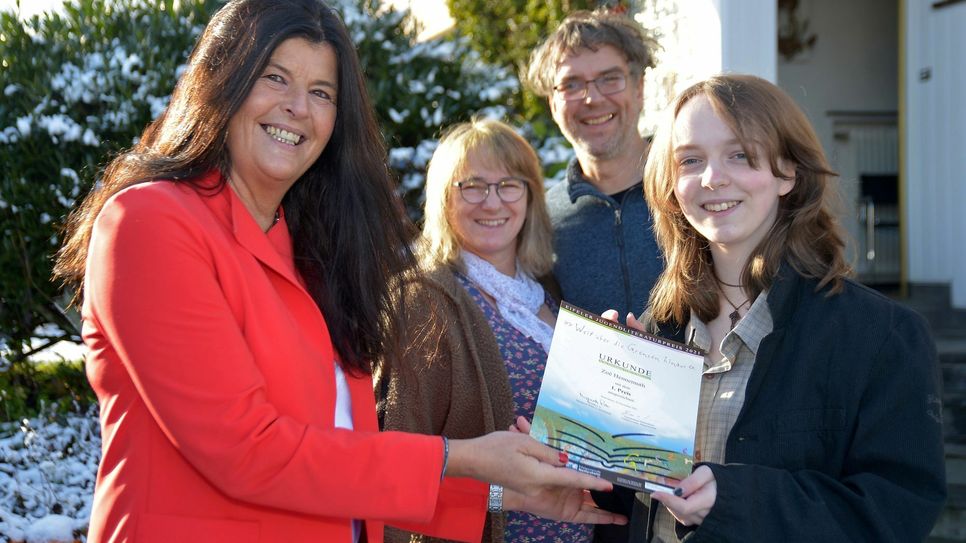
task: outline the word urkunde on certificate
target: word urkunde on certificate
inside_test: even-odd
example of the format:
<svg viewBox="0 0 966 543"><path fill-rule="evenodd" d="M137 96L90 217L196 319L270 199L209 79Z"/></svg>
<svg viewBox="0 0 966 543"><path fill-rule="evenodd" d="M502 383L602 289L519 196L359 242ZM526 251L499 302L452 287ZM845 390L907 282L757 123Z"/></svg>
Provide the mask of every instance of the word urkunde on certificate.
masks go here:
<svg viewBox="0 0 966 543"><path fill-rule="evenodd" d="M691 473L703 359L703 352L679 343L636 331L563 302L560 307L531 429L534 438L569 455L569 467L607 479L613 483L640 491L669 491Z"/></svg>

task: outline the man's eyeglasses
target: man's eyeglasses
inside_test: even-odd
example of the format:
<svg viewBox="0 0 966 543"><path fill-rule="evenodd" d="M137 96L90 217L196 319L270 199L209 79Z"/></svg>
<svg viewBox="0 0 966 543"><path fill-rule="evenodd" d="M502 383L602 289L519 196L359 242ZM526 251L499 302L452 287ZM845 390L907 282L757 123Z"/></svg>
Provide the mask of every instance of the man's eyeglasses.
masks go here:
<svg viewBox="0 0 966 543"><path fill-rule="evenodd" d="M492 184L478 178L472 178L462 181L454 182L453 186L457 187L463 200L471 204L479 204L487 199L491 187L495 187L498 198L505 203L512 203L520 200L526 192L527 186L527 181L516 177L505 177Z"/></svg>
<svg viewBox="0 0 966 543"><path fill-rule="evenodd" d="M593 83L601 95L610 95L618 93L622 91L626 88L627 76L622 73L609 73L590 80L567 80L553 87L554 92L566 101L571 101L582 100L586 98L590 84Z"/></svg>

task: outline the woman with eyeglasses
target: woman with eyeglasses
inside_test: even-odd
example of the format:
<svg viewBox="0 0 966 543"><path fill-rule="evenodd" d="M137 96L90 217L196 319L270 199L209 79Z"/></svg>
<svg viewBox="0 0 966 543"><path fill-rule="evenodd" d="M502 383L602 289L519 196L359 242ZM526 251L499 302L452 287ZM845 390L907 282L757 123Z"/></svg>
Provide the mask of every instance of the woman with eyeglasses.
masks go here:
<svg viewBox="0 0 966 543"><path fill-rule="evenodd" d="M443 137L429 164L426 186L425 218L418 250L424 274L408 278L405 291L413 340L399 363L380 366L375 373L383 429L468 438L507 428L518 417L532 418L553 331L557 304L549 272L552 266L551 227L545 205L540 164L532 147L508 125L498 121L477 119L452 127ZM551 522L518 512L503 513L494 502L481 539L486 542L562 541L584 543L592 538L591 525ZM409 542L414 534L387 529L387 542ZM491 486L491 496L499 496L500 487Z"/></svg>

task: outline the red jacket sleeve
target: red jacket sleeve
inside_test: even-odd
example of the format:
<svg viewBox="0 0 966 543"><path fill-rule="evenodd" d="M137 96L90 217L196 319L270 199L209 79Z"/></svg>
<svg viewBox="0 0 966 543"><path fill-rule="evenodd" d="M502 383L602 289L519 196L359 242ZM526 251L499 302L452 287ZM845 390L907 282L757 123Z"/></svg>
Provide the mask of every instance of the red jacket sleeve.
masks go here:
<svg viewBox="0 0 966 543"><path fill-rule="evenodd" d="M174 448L214 487L236 500L298 512L341 518L362 518L424 522L472 517L467 511L475 508L482 526L480 484L462 486L455 482L444 503L438 505L443 445L438 437L396 433L359 432L335 429L328 423L311 423L272 402L274 384L320 365L332 374L331 345L319 349L312 337L290 337L301 313L290 306L312 304L307 294L289 295L261 291L270 285L236 265L251 257L232 245L230 229L219 230L216 219L204 216L206 208L178 196L179 189L159 189L150 183L122 192L107 204L96 222L89 255L85 307L85 333L103 336L101 351L91 355L121 366L131 382L133 403L141 402ZM320 420L331 421L334 390L325 389L302 401L305 412L321 411ZM264 344L273 344L271 356L264 355ZM476 486L476 492L459 490Z"/></svg>
<svg viewBox="0 0 966 543"><path fill-rule="evenodd" d="M471 479L445 478L440 493L439 504L430 523L391 523L396 527L434 537L465 542L479 542L484 528L488 485Z"/></svg>

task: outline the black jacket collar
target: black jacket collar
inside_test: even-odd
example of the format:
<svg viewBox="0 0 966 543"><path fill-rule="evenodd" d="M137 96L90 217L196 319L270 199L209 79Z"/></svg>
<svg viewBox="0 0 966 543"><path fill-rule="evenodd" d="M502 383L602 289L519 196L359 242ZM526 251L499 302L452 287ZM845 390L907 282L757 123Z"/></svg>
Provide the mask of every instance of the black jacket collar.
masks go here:
<svg viewBox="0 0 966 543"><path fill-rule="evenodd" d="M783 260L769 290L767 303L773 319L773 330L782 329L788 325L806 289L814 289L816 285L815 281L801 276L795 270L787 261ZM664 322L656 324L657 335L680 342L686 342L684 335L687 322L682 323Z"/></svg>

